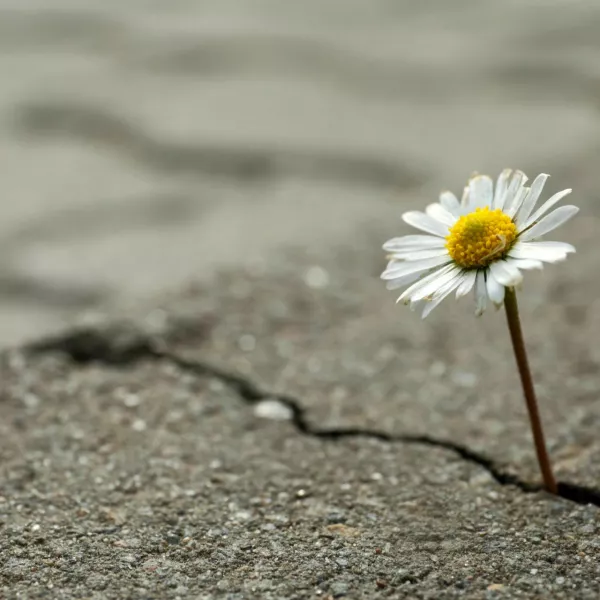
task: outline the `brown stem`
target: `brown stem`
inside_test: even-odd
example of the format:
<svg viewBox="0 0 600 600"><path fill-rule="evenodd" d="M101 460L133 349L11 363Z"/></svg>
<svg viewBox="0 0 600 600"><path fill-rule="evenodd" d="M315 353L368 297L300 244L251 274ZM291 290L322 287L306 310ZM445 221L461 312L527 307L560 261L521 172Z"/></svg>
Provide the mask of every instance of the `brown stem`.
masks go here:
<svg viewBox="0 0 600 600"><path fill-rule="evenodd" d="M557 494L558 490L547 451L533 383L521 327L516 294L514 288L507 288L504 302L512 343L521 380L528 411L539 464L543 477L545 489L550 493Z"/></svg>

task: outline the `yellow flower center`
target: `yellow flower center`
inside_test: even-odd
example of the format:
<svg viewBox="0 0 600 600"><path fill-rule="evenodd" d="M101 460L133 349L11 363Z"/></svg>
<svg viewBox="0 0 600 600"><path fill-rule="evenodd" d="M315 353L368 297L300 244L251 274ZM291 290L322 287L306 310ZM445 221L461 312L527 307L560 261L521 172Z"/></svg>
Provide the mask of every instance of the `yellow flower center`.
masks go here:
<svg viewBox="0 0 600 600"><path fill-rule="evenodd" d="M502 257L509 251L517 235L517 229L511 218L499 209L491 210L487 207L478 208L472 213L462 216L458 220L452 227L449 234L446 238L446 247L452 259L460 266L467 269L487 266L489 263Z"/></svg>

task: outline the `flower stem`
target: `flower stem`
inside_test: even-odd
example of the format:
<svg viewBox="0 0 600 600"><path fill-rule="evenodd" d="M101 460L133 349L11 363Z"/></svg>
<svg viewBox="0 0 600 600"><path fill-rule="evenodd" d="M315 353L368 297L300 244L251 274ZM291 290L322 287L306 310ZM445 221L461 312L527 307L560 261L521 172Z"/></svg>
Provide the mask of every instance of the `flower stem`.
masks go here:
<svg viewBox="0 0 600 600"><path fill-rule="evenodd" d="M547 451L532 378L530 370L524 341L521 326L516 295L514 288L507 288L504 303L513 347L529 415L537 456L544 482L545 489L552 494L557 494L558 490Z"/></svg>

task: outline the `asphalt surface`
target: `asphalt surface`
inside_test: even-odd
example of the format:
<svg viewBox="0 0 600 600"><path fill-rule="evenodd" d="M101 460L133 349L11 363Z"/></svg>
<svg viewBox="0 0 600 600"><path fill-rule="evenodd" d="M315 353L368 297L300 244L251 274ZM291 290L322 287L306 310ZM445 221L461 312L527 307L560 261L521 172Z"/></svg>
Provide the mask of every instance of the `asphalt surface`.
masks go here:
<svg viewBox="0 0 600 600"><path fill-rule="evenodd" d="M598 271L600 123L599 9L587 2L457 2L418 7L413 3L305 2L301 7L273 2L179 2L149 7L140 2L0 3L0 69L7 84L0 94L4 198L0 205L0 408L0 598L267 598L597 598L600 594L599 480L600 309ZM427 321L395 303L378 278L384 262L380 243L405 231L400 213L430 203L443 188L458 191L473 170L494 174L507 166L552 174L547 194L569 187L582 211L555 236L578 247L568 262L528 276L518 299L561 498L543 493L503 314L493 311L476 320L471 299L444 302Z"/></svg>

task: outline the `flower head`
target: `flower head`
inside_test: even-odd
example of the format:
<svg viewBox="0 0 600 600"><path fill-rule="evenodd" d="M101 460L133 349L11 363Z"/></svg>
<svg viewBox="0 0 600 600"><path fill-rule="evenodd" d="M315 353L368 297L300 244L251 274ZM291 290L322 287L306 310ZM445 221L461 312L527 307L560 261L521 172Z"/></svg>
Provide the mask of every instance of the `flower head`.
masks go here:
<svg viewBox="0 0 600 600"><path fill-rule="evenodd" d="M474 290L478 316L486 309L489 300L498 307L503 303L506 288L521 284L523 270L543 268L543 262L552 263L563 260L576 249L569 244L561 242L540 242L539 238L560 226L580 210L575 206L563 206L549 212L552 207L572 191L568 188L552 196L535 211L536 205L549 175L539 174L529 188L525 186L527 179L523 172L506 169L499 176L495 187L489 176L477 175L471 178L460 201L450 192L442 192L439 203L430 204L424 212L410 211L403 215L403 221L429 235L410 235L389 240L383 247L388 253L389 262L381 277L387 281L388 290L409 286L398 298L413 308L424 306L423 314L424 318L449 295L455 291L457 299Z"/></svg>

